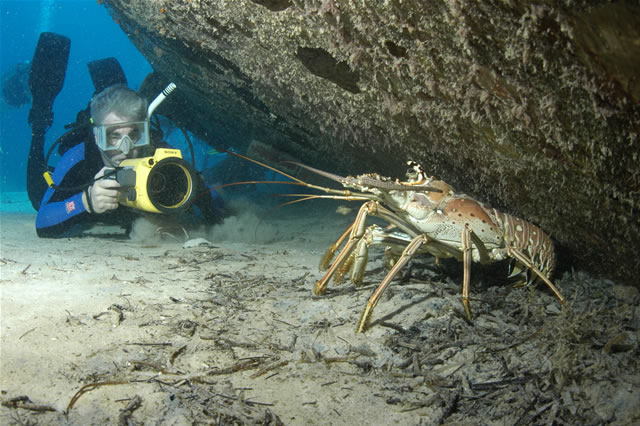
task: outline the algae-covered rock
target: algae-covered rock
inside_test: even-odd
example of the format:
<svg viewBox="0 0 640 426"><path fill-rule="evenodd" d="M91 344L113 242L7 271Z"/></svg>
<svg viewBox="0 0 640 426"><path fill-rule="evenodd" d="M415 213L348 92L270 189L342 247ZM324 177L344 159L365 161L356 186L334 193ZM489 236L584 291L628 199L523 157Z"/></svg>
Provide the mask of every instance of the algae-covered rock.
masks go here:
<svg viewBox="0 0 640 426"><path fill-rule="evenodd" d="M106 6L163 80L176 82L183 96L182 121L214 147L231 146L242 151L255 138L309 164L336 172L353 174L368 171L401 177L407 158L420 162L429 172L485 202L537 224L550 233L571 259L593 271L631 281L640 271L636 256L640 249L640 223L635 217L640 205L640 107L640 8L636 2L580 1L494 1L264 0L199 0L177 2L166 0L105 0Z"/></svg>

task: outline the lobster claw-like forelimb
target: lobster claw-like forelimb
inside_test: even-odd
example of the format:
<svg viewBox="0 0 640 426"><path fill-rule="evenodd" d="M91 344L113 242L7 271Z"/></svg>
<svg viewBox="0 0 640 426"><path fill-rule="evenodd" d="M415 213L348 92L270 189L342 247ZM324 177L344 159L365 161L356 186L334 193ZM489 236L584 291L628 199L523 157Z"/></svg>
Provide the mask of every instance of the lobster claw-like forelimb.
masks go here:
<svg viewBox="0 0 640 426"><path fill-rule="evenodd" d="M335 260L328 269L323 277L317 281L314 287L314 295L320 295L324 294L331 278L343 267L345 262L349 261L349 258L359 241L364 236L366 220L370 210L375 210L377 202L373 201L369 201L362 205L353 223L334 244L336 250L345 238L347 231L349 234L349 238L344 247ZM329 256L326 253L322 263L324 263Z"/></svg>
<svg viewBox="0 0 640 426"><path fill-rule="evenodd" d="M324 294L328 285L330 280L334 277L339 281L346 272L352 267L349 263L357 259L351 257L357 246L364 237L366 230L366 221L368 216L375 216L384 219L402 231L415 238L419 233L390 210L383 206L377 201L368 201L361 206L352 225L329 249L323 258L321 264L321 268L328 263L337 249L343 242L347 233L349 233L349 238L344 247L321 279L317 281L314 287L314 295L320 295Z"/></svg>
<svg viewBox="0 0 640 426"><path fill-rule="evenodd" d="M333 258L340 247L353 228L354 223L351 223L349 226L333 244L327 249L325 253L322 257L320 263L319 268L321 271L325 271L328 269Z"/></svg>
<svg viewBox="0 0 640 426"><path fill-rule="evenodd" d="M353 263L351 269L351 281L357 285L362 283L363 277L368 260L368 250L371 245L382 245L386 247L385 254L385 265L389 271L397 261L402 252L411 241L412 238L407 233L396 232L393 227L383 228L375 224L366 228L364 235L359 241L353 255L352 253ZM399 253L393 257L391 252Z"/></svg>

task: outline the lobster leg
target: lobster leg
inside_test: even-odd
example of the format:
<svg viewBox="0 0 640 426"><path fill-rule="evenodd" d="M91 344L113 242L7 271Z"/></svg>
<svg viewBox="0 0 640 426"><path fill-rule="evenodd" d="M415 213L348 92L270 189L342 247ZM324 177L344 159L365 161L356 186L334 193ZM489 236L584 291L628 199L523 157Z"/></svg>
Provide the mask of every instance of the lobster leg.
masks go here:
<svg viewBox="0 0 640 426"><path fill-rule="evenodd" d="M351 281L355 284L361 284L368 258L368 248L373 245L382 245L386 246L385 255L385 264L390 271L399 256L397 256L392 262L388 257L391 250L395 248L401 253L411 241L411 237L407 234L396 232L388 228L384 229L377 225L371 225L366 230L364 235L358 243L355 252L353 256L354 260L351 270Z"/></svg>
<svg viewBox="0 0 640 426"><path fill-rule="evenodd" d="M357 332L364 332L368 326L374 309L384 292L391 282L393 278L397 275L401 268L405 266L422 245L427 243L430 241L426 235L422 234L413 239L404 250L401 256L374 292L370 298L365 309L362 314L357 326Z"/></svg>
<svg viewBox="0 0 640 426"><path fill-rule="evenodd" d="M412 239L407 245L398 259L381 283L376 289L370 298L364 311L358 323L357 332L363 332L367 329L374 309L382 295L393 279L398 273L409 261L413 256L424 248L428 251L430 249L435 249L440 253L446 254L451 257L459 258L465 256L459 250L446 244L430 238L424 234L420 234ZM394 242L398 245L407 242L387 234L387 238L384 243Z"/></svg>
<svg viewBox="0 0 640 426"><path fill-rule="evenodd" d="M467 224L464 229L463 228L461 239L463 255L463 263L464 269L463 276L462 303L464 307L465 313L469 321L472 321L472 315L470 307L469 298L470 279L472 258L471 236L472 232Z"/></svg>
<svg viewBox="0 0 640 426"><path fill-rule="evenodd" d="M368 248L372 243L374 236L374 230L377 225L372 225L366 229L365 233L362 238L358 242L353 257L353 261L351 269L351 281L356 285L361 284L368 259Z"/></svg>
<svg viewBox="0 0 640 426"><path fill-rule="evenodd" d="M362 205L353 223L350 228L350 234L349 239L343 249L338 255L335 261L329 268L321 279L317 281L314 287L314 295L320 295L324 294L330 280L336 272L349 258L359 240L364 236L366 220L370 210L375 208L376 202L371 201ZM345 232L338 240L335 244L341 243L347 233Z"/></svg>
<svg viewBox="0 0 640 426"><path fill-rule="evenodd" d="M479 262L483 264L491 262L490 261L488 250L481 240L470 228L468 223L462 231L461 239L463 255L463 264L464 268L463 277L462 301L466 317L470 321L472 321L472 314L470 306L470 286L472 255L472 244L476 246L479 254Z"/></svg>
<svg viewBox="0 0 640 426"><path fill-rule="evenodd" d="M376 201L368 201L361 206L355 219L350 229L350 236L345 246L336 258L323 277L317 281L314 287L314 295L320 295L324 294L331 278L335 275L339 277L344 273L346 263L353 261L350 257L359 242L365 236L365 230L366 220L369 215L375 216L383 219L398 227L399 229L413 237L419 234L415 229L411 228L394 213L388 209L382 206ZM344 239L346 232L333 245L339 245ZM329 256L328 252L325 257Z"/></svg>
<svg viewBox="0 0 640 426"><path fill-rule="evenodd" d="M323 256L320 263L319 268L322 272L328 269L329 265L335 254L346 238L351 232L355 223L355 220L341 235L336 242L333 243L327 250Z"/></svg>
<svg viewBox="0 0 640 426"><path fill-rule="evenodd" d="M523 254L520 250L514 248L508 249L508 254L519 261L538 276L542 279L558 299L561 304L565 304L565 299L559 290L540 270L531 262L527 256Z"/></svg>
<svg viewBox="0 0 640 426"><path fill-rule="evenodd" d="M466 316L470 322L472 319L472 313L470 307L470 281L472 257L472 243L474 243L480 254L480 263L484 263L489 259L487 249L474 232L466 225L461 237L464 271L463 278L462 301ZM507 252L510 257L515 258L544 281L558 299L562 305L565 303L565 299L557 288L533 263L528 257L519 250L515 248L508 248Z"/></svg>

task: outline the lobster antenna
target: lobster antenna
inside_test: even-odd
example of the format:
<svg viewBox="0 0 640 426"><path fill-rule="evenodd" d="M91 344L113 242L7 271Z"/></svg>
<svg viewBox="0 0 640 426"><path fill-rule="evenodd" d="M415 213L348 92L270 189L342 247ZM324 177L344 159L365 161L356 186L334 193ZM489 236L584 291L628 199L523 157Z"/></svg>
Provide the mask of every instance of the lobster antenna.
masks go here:
<svg viewBox="0 0 640 426"><path fill-rule="evenodd" d="M298 183L307 186L308 184L301 180L297 178L275 168L263 163L238 153L233 152L226 150L223 151L227 153L238 157L258 165L273 171Z"/></svg>

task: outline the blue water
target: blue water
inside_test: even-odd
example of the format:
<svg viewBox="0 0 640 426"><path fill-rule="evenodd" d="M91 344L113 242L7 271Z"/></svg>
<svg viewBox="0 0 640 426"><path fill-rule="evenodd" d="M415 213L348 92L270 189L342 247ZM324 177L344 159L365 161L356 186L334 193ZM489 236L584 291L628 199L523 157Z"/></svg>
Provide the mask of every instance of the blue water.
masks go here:
<svg viewBox="0 0 640 426"><path fill-rule="evenodd" d="M54 103L54 121L46 136L45 151L65 132L64 126L74 122L78 111L85 109L94 91L87 65L90 61L115 56L121 64L131 88L138 89L143 80L152 70L151 66L131 42L110 15L107 7L97 4L96 0L0 0L0 76L16 67L17 63L31 60L41 31L47 31L65 35L71 39L71 48L64 86ZM26 195L26 167L31 138L31 130L27 120L30 104L17 108L6 108L0 108L0 211L22 209L33 212ZM265 177L263 169L246 162L241 168L241 174L222 176L221 170L227 168L222 164L230 159L229 155L212 152L211 147L194 136L190 136L195 153L195 160L191 159L190 150L182 132L171 126L165 129L165 141L171 145L182 150L184 158L190 162L195 161L196 170L202 171L211 188L230 181L263 180L283 180L280 176L268 171ZM253 190L264 193L285 192L281 185L254 185ZM56 151L48 162L54 167L58 159ZM243 191L241 187L231 187L226 192L237 190Z"/></svg>
<svg viewBox="0 0 640 426"><path fill-rule="evenodd" d="M69 62L64 86L54 103L54 121L46 136L47 148L64 132L64 125L74 122L78 111L85 108L94 90L86 64L91 61L113 56L119 60L127 77L130 87L137 89L146 75L153 69L110 16L106 8L97 4L96 0L0 0L0 75L10 70L17 62L31 60L40 32L51 31L71 38ZM3 109L0 113L0 189L2 193L26 191L26 165L31 136L31 132L27 120L30 104L19 108ZM50 161L55 164L56 158Z"/></svg>

